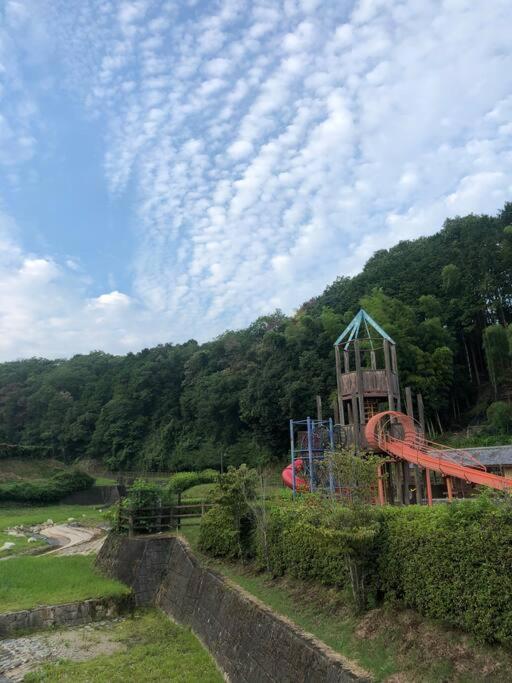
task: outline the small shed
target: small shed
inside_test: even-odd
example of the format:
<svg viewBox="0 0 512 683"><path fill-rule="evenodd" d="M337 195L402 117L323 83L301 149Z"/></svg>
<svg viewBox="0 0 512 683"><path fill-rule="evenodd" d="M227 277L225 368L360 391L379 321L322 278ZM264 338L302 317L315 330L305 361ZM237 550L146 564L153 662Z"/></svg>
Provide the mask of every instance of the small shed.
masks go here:
<svg viewBox="0 0 512 683"><path fill-rule="evenodd" d="M512 444L509 445L471 448L465 448L464 451L468 452L491 472L512 478Z"/></svg>

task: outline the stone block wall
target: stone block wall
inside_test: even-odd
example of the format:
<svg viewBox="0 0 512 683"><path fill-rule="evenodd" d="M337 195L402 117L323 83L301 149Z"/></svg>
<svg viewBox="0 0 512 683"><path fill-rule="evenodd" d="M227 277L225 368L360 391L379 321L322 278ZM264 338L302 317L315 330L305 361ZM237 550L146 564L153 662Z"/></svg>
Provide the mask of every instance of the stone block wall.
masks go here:
<svg viewBox="0 0 512 683"><path fill-rule="evenodd" d="M0 638L8 637L20 632L46 629L58 626L76 626L99 620L110 619L133 610L133 604L132 595L113 598L99 598L58 605L44 606L32 609L0 614Z"/></svg>
<svg viewBox="0 0 512 683"><path fill-rule="evenodd" d="M155 605L163 610L179 623L190 627L208 649L232 683L340 683L371 681L370 676L312 636L307 634L244 591L209 569L202 566L182 539L170 536L128 538L110 535L98 557L98 565L111 575L125 582L133 588L137 605Z"/></svg>

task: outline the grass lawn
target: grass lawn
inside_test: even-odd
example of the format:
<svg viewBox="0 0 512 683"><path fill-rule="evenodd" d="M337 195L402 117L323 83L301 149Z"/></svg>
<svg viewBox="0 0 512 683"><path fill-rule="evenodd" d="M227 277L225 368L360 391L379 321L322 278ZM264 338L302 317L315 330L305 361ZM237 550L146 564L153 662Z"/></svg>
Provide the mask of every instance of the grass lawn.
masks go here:
<svg viewBox="0 0 512 683"><path fill-rule="evenodd" d="M93 527L96 523L104 521L104 515L98 506L68 505L49 505L36 507L32 506L21 507L7 506L0 507L0 532L16 525L26 525L30 526L43 523L50 519L55 523L60 523L65 522L71 517L85 525Z"/></svg>
<svg viewBox="0 0 512 683"><path fill-rule="evenodd" d="M57 604L101 596L109 597L129 594L129 589L122 583L102 576L93 566L95 558L90 556L42 556L40 557L16 557L0 563L0 611L5 612L31 608L41 605Z"/></svg>
<svg viewBox="0 0 512 683"><path fill-rule="evenodd" d="M95 478L95 480L94 484L97 486L111 486L116 485L117 481L113 478L103 477L100 476Z"/></svg>
<svg viewBox="0 0 512 683"><path fill-rule="evenodd" d="M184 491L181 496L182 503L200 502L202 501L207 502L210 501L217 485L214 483L205 483L203 484L199 484Z"/></svg>
<svg viewBox="0 0 512 683"><path fill-rule="evenodd" d="M107 655L100 656L84 662L62 662L46 665L40 670L25 677L24 682L33 683L44 681L57 681L73 683L125 683L129 681L139 681L159 683L170 680L174 683L221 683L223 679L209 654L191 632L173 623L162 613L152 610L120 623L114 627L115 638L126 645L126 650Z"/></svg>

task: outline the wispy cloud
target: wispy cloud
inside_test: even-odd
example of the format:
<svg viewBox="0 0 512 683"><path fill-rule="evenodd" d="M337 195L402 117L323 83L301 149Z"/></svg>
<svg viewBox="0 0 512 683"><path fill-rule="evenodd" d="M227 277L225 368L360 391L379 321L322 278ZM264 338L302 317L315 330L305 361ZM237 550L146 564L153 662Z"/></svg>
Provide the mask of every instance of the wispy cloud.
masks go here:
<svg viewBox="0 0 512 683"><path fill-rule="evenodd" d="M444 216L473 211L494 211L512 196L511 116L512 56L509 32L510 3L461 0L363 0L345 3L310 0L268 0L173 3L154 0L121 1L95 0L59 4L43 1L38 21L51 23L67 84L104 133L104 176L113 197L134 199L139 227L133 288L129 296L115 291L93 304L82 302L89 315L109 320L108 306L115 306L119 320L130 320L135 303L153 332L172 339L212 336L226 327L237 327L278 306L288 311L318 292L337 275L355 273L375 249L439 229ZM144 343L148 328L125 334L135 345ZM30 125L12 138L31 140ZM26 2L17 0L21 17ZM26 146L34 154L34 141Z"/></svg>

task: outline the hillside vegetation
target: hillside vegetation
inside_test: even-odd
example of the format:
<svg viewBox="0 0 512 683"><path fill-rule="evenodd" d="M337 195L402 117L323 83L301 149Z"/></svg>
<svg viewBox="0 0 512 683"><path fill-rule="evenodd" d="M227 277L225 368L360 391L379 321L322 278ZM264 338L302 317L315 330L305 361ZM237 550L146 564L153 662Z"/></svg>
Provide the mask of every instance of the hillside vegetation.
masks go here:
<svg viewBox="0 0 512 683"><path fill-rule="evenodd" d="M18 445L22 457L51 456L68 462L84 457L97 459L111 469L181 469L218 467L221 453L225 464L252 463L287 451L288 419L314 413L315 395L320 394L328 407L335 387L333 342L361 305L387 330L397 343L401 382L423 393L428 421L436 430L461 424L467 419L482 420L489 403L507 397L510 369L508 324L512 321L512 204L507 204L497 216L473 215L447 220L442 230L433 236L404 242L374 254L357 277L338 277L321 295L304 304L292 318L276 311L240 331L228 331L209 343L165 344L121 357L99 351L65 360L32 359L0 364L0 441ZM504 432L511 428L512 419L505 406L498 417ZM9 455L8 447L0 447L0 457Z"/></svg>

